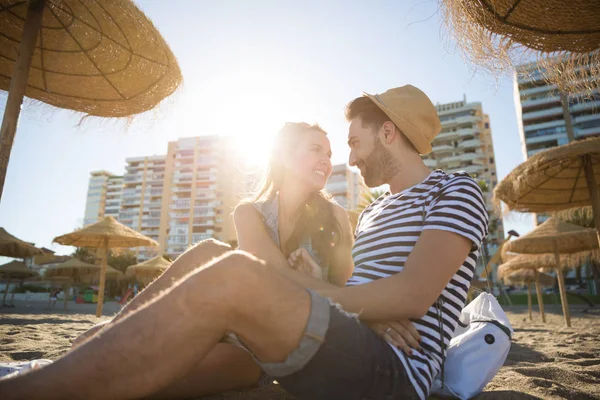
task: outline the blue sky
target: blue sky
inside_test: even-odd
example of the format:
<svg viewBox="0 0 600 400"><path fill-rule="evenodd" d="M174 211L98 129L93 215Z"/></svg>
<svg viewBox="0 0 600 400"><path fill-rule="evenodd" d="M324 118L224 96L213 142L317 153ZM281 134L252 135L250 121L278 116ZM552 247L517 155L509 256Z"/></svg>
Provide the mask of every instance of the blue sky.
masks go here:
<svg viewBox="0 0 600 400"><path fill-rule="evenodd" d="M256 160L266 151L265 145L284 121L319 122L330 134L334 163L346 162L347 156L346 138L347 125L342 114L345 104L365 91L380 92L392 87L411 83L426 92L434 103L457 101L466 96L468 101L480 101L490 117L499 178L523 161L518 134L511 73L499 78L479 73L465 63L443 24L437 0L375 1L230 1L136 0L137 4L155 24L178 59L184 78L184 85L159 110L136 117L130 125L123 121L88 119L79 124L81 115L28 101L23 108L14 145L0 209L0 225L16 236L64 254L72 249L50 243L53 238L79 227L83 219L89 171L104 169L119 174L124 172L124 158L166 153L167 143L178 138L208 134L233 135ZM530 216L516 215L505 219L506 229L516 229L522 234L532 228ZM1 93L0 108L4 109L5 93Z"/></svg>

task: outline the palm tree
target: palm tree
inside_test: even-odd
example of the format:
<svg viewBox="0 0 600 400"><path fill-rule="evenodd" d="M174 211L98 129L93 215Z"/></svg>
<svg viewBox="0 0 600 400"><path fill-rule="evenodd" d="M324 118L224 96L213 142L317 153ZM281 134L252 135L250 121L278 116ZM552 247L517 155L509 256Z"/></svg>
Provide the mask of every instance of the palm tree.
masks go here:
<svg viewBox="0 0 600 400"><path fill-rule="evenodd" d="M356 210L359 214L367 207L387 191L380 189L373 189L369 190L363 192L361 196L361 200Z"/></svg>

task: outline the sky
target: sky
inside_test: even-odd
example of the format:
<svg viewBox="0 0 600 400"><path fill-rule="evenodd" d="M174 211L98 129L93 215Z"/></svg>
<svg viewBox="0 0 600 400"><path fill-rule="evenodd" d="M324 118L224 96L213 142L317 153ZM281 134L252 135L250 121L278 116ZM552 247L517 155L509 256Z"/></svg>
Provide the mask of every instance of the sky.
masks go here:
<svg viewBox="0 0 600 400"><path fill-rule="evenodd" d="M125 158L166 153L167 143L178 138L214 134L233 136L253 160L263 160L270 140L285 121L317 122L330 133L334 163L346 163L348 152L346 143L347 127L343 113L345 104L364 92L379 93L396 86L411 84L421 89L436 103L459 101L480 102L490 118L498 176L502 178L523 161L516 116L512 75L509 70L504 76L491 76L466 62L444 25L437 0L373 1L343 0L273 1L135 0L136 4L153 22L175 54L183 74L184 84L157 109L128 120L81 119L82 115L30 101L24 103L13 148L0 208L0 225L17 237L51 249L60 254L69 254L73 249L51 243L54 237L70 232L82 225L90 171L105 170L118 174L124 173ZM505 217L505 230L516 229L521 235L533 228L531 215L511 214ZM6 92L0 94L0 111L4 111Z"/></svg>

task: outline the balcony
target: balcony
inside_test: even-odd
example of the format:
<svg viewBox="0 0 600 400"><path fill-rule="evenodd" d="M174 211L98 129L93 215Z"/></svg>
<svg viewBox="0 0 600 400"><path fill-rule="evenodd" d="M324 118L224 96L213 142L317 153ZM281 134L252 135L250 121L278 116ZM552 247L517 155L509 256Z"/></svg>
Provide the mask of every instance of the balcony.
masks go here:
<svg viewBox="0 0 600 400"><path fill-rule="evenodd" d="M555 107L551 108L538 111L530 112L524 112L522 116L523 121L528 121L535 120L548 117L557 116L562 116L563 112L562 107Z"/></svg>
<svg viewBox="0 0 600 400"><path fill-rule="evenodd" d="M121 206L126 207L139 206L140 202L140 200L138 199L123 199L121 202Z"/></svg>
<svg viewBox="0 0 600 400"><path fill-rule="evenodd" d="M463 168L458 169L461 170L463 170L468 173L471 174L476 174L480 173L484 171L484 167L480 165L471 165Z"/></svg>
<svg viewBox="0 0 600 400"><path fill-rule="evenodd" d="M211 218L206 218L203 217L199 218L194 218L193 221L193 226L200 227L211 227L215 225L215 220Z"/></svg>
<svg viewBox="0 0 600 400"><path fill-rule="evenodd" d="M212 238L212 236L213 235L204 233L202 234L193 234L192 237L192 244L198 243L198 242Z"/></svg>
<svg viewBox="0 0 600 400"><path fill-rule="evenodd" d="M557 88L551 85L545 85L543 86L533 87L531 88L520 90L519 93L521 97L525 97L530 96L535 94L550 93L555 91L556 89Z"/></svg>
<svg viewBox="0 0 600 400"><path fill-rule="evenodd" d="M472 148L478 148L482 146L482 143L480 139L470 139L472 140L467 140L460 143L459 142L459 146L461 149Z"/></svg>
<svg viewBox="0 0 600 400"><path fill-rule="evenodd" d="M528 100L522 100L521 102L521 106L523 110L524 114L528 108L531 108L547 104L560 103L560 97L556 96L549 95L547 96L542 96L541 98L537 98L532 100L526 99Z"/></svg>
<svg viewBox="0 0 600 400"><path fill-rule="evenodd" d="M440 153L451 151L455 150L456 149L452 146L448 145L440 145L432 147L432 152L437 154Z"/></svg>
<svg viewBox="0 0 600 400"><path fill-rule="evenodd" d="M424 164L429 168L436 168L437 166L437 161L434 159L423 159Z"/></svg>
<svg viewBox="0 0 600 400"><path fill-rule="evenodd" d="M175 200L171 207L174 209L189 209L190 207L190 201L188 200Z"/></svg>

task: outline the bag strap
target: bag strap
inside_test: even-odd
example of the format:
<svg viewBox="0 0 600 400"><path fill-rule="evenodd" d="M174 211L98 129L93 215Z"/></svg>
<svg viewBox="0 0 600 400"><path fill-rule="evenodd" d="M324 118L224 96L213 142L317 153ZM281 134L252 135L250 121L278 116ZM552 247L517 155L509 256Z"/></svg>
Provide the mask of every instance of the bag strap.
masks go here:
<svg viewBox="0 0 600 400"><path fill-rule="evenodd" d="M435 303L437 314L440 338L440 344L442 352L442 360L440 369L442 388L445 388L445 370L444 366L446 357L446 348L443 333L443 319L442 308L444 304L440 294ZM431 201L437 197L438 193L436 192L428 202L427 198L422 207L421 229L424 225L426 216L426 211ZM482 251L480 251L480 255L482 255L484 266L487 272L487 259L486 255L487 251L487 244L484 237L482 244ZM506 334L507 328L496 321L484 321L487 322L493 323L501 328ZM492 293L489 273L487 275L487 280L488 288L491 294ZM435 187L440 187L444 182L439 182ZM510 339L510 330L508 333Z"/></svg>

